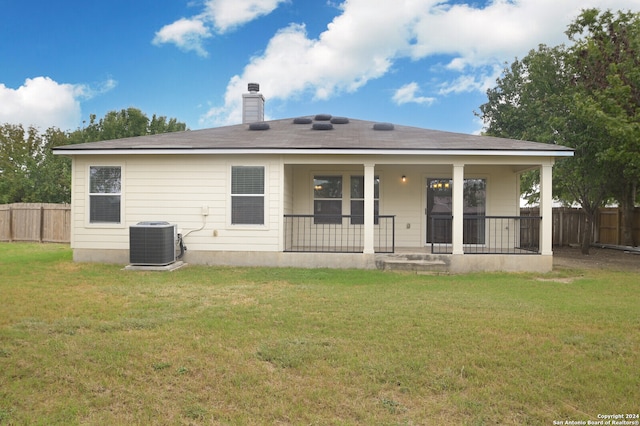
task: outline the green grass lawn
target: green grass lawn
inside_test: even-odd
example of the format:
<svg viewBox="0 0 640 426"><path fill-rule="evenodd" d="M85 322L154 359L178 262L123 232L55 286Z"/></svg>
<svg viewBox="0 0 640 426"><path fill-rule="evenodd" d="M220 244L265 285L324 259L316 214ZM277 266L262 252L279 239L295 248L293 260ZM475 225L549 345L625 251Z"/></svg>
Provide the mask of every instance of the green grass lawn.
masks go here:
<svg viewBox="0 0 640 426"><path fill-rule="evenodd" d="M597 415L640 412L640 280L638 274L606 271L567 270L546 274L483 274L432 276L374 271L187 267L168 273L123 271L120 266L73 263L67 245L0 244L0 424L333 424L337 425L510 424L553 424L553 420L597 420Z"/></svg>

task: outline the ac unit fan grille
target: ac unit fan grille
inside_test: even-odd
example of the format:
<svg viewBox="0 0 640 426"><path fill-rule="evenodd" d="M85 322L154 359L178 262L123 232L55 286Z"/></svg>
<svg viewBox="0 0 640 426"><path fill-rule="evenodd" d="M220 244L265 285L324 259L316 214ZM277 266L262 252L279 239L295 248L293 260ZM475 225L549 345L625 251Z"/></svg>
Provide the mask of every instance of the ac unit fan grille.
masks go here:
<svg viewBox="0 0 640 426"><path fill-rule="evenodd" d="M130 227L130 263L133 265L151 265L155 266L172 264L176 259L175 251L176 235L176 225L169 224L165 222L142 222L138 224Z"/></svg>

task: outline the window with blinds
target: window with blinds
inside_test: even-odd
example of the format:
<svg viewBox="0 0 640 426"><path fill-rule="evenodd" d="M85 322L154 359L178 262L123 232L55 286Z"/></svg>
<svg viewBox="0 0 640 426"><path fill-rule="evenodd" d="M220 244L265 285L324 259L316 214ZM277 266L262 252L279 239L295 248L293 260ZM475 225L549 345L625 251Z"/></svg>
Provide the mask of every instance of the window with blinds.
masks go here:
<svg viewBox="0 0 640 426"><path fill-rule="evenodd" d="M121 167L117 166L90 166L89 171L89 223L109 223L116 224L121 223L121 185L122 187Z"/></svg>
<svg viewBox="0 0 640 426"><path fill-rule="evenodd" d="M231 223L234 225L264 225L265 207L265 168L261 166L232 166L231 189Z"/></svg>

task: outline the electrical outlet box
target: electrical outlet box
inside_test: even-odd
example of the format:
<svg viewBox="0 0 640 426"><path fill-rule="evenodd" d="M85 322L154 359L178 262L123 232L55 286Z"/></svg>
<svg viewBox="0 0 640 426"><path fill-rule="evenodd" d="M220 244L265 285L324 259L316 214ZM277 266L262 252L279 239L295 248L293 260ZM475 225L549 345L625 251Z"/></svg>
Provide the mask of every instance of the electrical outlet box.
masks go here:
<svg viewBox="0 0 640 426"><path fill-rule="evenodd" d="M202 215L204 216L208 216L209 214L209 207L207 205L203 205L202 208Z"/></svg>

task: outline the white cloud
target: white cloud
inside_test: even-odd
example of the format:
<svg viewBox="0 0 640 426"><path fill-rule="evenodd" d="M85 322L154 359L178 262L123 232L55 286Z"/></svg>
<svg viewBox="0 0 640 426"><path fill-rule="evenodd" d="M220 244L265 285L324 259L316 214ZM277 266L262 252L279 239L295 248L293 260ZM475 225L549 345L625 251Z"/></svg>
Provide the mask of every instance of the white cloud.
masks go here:
<svg viewBox="0 0 640 426"><path fill-rule="evenodd" d="M502 74L503 69L502 65L494 64L493 66L487 67L478 67L474 69L475 73L465 73L458 76L451 80L443 82L438 90L438 94L443 95L456 94L474 92L485 92L490 88L495 86L497 78Z"/></svg>
<svg viewBox="0 0 640 426"><path fill-rule="evenodd" d="M220 34L227 32L262 16L267 15L277 8L280 4L289 0L206 0L203 12L191 18L181 18L170 24L165 25L156 33L152 43L158 45L172 43L184 51L192 51L203 57L209 56L203 45L204 40L213 36L213 31Z"/></svg>
<svg viewBox="0 0 640 426"><path fill-rule="evenodd" d="M327 25L327 29L316 39L309 39L303 24L292 24L276 33L262 54L252 58L241 74L233 77L227 85L224 105L213 108L200 120L203 125L237 123L240 116L240 100L248 82L256 81L261 83L262 91L267 99L286 99L308 94L317 99L326 99L341 93L356 91L369 81L383 76L392 70L398 59L405 58L418 61L440 54L447 59L436 76L441 81L434 83L442 96L472 91L483 91L492 86L506 62L510 63L517 57L521 57L541 43L556 45L565 41L564 31L569 23L585 8L592 7L620 9L640 8L640 0L489 0L485 6L454 4L441 0L345 0L339 7L342 13ZM431 102L430 98L416 97L414 93L405 93L408 99L422 99L423 104ZM405 87L405 92L410 92L411 87Z"/></svg>
<svg viewBox="0 0 640 426"><path fill-rule="evenodd" d="M398 46L405 46L409 35L406 27L393 25L389 22L412 20L410 6L399 7L393 2L381 2L373 8L369 0L349 0L342 5L344 12L329 24L327 30L316 39L309 39L304 25L293 24L279 31L269 42L263 54L252 58L241 76L237 75L228 82L224 107L215 107L201 118L201 125L216 125L238 123L241 95L246 89L246 82L259 81L266 99L286 99L309 91L315 99L327 99L341 92L354 92L369 81L384 75L389 71L398 52Z"/></svg>
<svg viewBox="0 0 640 426"><path fill-rule="evenodd" d="M166 43L173 43L181 49L187 51L193 51L205 58L208 54L202 45L204 39L211 37L211 33L205 26L204 22L200 19L188 19L182 18L171 24L165 26L157 32L153 40L153 44L158 45Z"/></svg>
<svg viewBox="0 0 640 426"><path fill-rule="evenodd" d="M95 87L82 84L61 84L48 77L41 76L25 80L24 84L16 89L9 88L0 83L0 123L22 124L24 126L35 126L41 130L45 130L50 127L56 127L62 130L71 130L79 125L81 117L81 100L89 99L113 89L117 83L111 78Z"/></svg>
<svg viewBox="0 0 640 426"><path fill-rule="evenodd" d="M425 104L429 105L435 102L435 98L431 97L417 96L420 90L419 86L416 82L412 82L402 86L396 90L392 98L392 99L396 104L401 105L409 103Z"/></svg>
<svg viewBox="0 0 640 426"><path fill-rule="evenodd" d="M213 23L218 33L223 33L239 26L254 20L262 16L270 14L274 10L282 3L288 0L210 0L206 2L206 10L205 14Z"/></svg>
<svg viewBox="0 0 640 426"><path fill-rule="evenodd" d="M84 100L88 100L106 93L114 89L118 85L117 81L109 77L108 79L94 86L84 84L74 85L77 89L78 97Z"/></svg>

